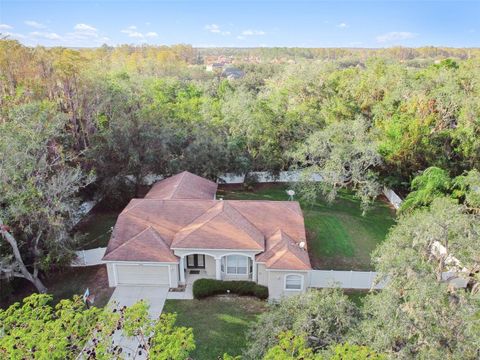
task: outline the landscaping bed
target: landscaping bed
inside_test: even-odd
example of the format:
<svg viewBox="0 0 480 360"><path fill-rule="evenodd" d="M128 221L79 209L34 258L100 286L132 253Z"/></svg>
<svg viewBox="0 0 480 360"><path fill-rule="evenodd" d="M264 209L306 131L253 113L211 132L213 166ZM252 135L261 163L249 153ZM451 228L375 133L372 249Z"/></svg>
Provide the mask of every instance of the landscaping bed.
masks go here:
<svg viewBox="0 0 480 360"><path fill-rule="evenodd" d="M266 310L267 303L252 297L220 296L199 300L166 300L163 313L177 312L177 325L192 327L196 344L196 349L191 355L193 359L201 360L208 359L216 359L226 353L233 355L240 355L246 344L246 335L249 325L257 320L257 316Z"/></svg>
<svg viewBox="0 0 480 360"><path fill-rule="evenodd" d="M301 206L304 214L310 258L312 265L315 269L338 270L372 270L371 260L370 256L375 247L384 240L388 231L395 221L395 212L386 202L378 200L365 216L362 216L359 200L355 198L350 191L341 191L335 202L330 204L320 199L311 205L300 200ZM270 184L270 186L255 187L254 191L244 191L223 187L218 191L217 196L228 200L289 200L286 193L287 185L281 184Z"/></svg>
<svg viewBox="0 0 480 360"><path fill-rule="evenodd" d="M260 299L265 300L268 298L268 288L251 281L226 281L211 279L199 279L194 282L193 287L193 295L195 299L200 299L222 294L236 294L242 296L253 296Z"/></svg>

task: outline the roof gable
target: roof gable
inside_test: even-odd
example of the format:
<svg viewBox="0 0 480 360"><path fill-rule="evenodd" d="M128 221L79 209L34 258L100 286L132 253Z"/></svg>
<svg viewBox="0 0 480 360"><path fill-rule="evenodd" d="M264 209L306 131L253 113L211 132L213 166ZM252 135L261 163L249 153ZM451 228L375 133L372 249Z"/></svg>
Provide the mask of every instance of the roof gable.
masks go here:
<svg viewBox="0 0 480 360"><path fill-rule="evenodd" d="M298 243L282 230L277 230L274 234L267 239L267 248L265 252L256 257L257 262L265 263L267 268L272 269L305 270L309 270L311 267L309 257L305 247L301 248Z"/></svg>
<svg viewBox="0 0 480 360"><path fill-rule="evenodd" d="M175 262L178 260L169 247L155 230L151 227L148 227L138 234L105 255L103 260L110 261L120 260L123 261L141 261L164 262Z"/></svg>
<svg viewBox="0 0 480 360"><path fill-rule="evenodd" d="M217 249L237 249L260 250L264 250L264 235L239 212L226 201L218 201L218 203L191 223L180 230L175 236L172 245L173 248L194 248Z"/></svg>
<svg viewBox="0 0 480 360"><path fill-rule="evenodd" d="M158 199L162 200L171 199L202 199L209 200L214 199L218 185L216 183L191 173L186 171L185 171L160 181L154 184L150 191L146 194L145 198L150 199Z"/></svg>

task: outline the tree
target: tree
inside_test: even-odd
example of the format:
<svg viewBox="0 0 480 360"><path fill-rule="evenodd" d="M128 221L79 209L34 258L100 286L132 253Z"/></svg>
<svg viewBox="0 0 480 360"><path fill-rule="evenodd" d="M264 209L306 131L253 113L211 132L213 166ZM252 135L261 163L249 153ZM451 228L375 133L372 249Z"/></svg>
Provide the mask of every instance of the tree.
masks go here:
<svg viewBox="0 0 480 360"><path fill-rule="evenodd" d="M278 344L269 349L268 350L263 359L266 360L310 360L321 359L320 355L314 355L312 349L307 347L305 336L297 336L291 331L287 331L279 334L278 339Z"/></svg>
<svg viewBox="0 0 480 360"><path fill-rule="evenodd" d="M467 206L470 211L478 212L480 207L480 172L475 169L468 171L452 179L446 171L437 167L428 167L424 172L413 179L411 185L412 190L401 205L400 212L410 212L416 209L430 205L436 197L447 196L456 199Z"/></svg>
<svg viewBox="0 0 480 360"><path fill-rule="evenodd" d="M258 359L263 357L268 350L279 344L279 337L282 332L291 331L296 334L305 334L305 343L315 351L327 348L329 345L339 343L345 338L347 333L355 324L356 307L339 289L323 289L318 291L314 290L298 296L282 299L278 305L274 305L265 313L260 316L258 322L254 324L247 335L248 343L248 348L244 353L245 359ZM288 343L288 336L282 338Z"/></svg>
<svg viewBox="0 0 480 360"><path fill-rule="evenodd" d="M381 278L388 278L388 285L379 293L368 295L363 308L363 320L360 324L357 341L367 344L375 350L399 359L474 359L478 357L478 349L480 345L480 328L478 322L479 307L478 296L475 291L480 265L480 223L475 215L468 213L463 205L456 204L451 199L442 197L434 200L429 208L424 208L402 216L385 241L375 251L373 260ZM457 288L448 282L456 277L464 278L474 285L466 289ZM448 271L454 272L447 278L442 274Z"/></svg>
<svg viewBox="0 0 480 360"><path fill-rule="evenodd" d="M93 181L93 176L86 175L75 163L75 156L68 151L67 140L62 135L66 120L64 116L58 114L49 103L35 103L28 105L20 106L11 111L8 121L0 125L0 154L4 155L0 164L0 203L1 207L0 216L0 262L0 276L24 278L32 283L40 293L47 291L39 277L39 271L47 269L53 263L61 264L70 261L69 251L71 247L71 237L69 233L73 225L73 219L78 209L78 191Z"/></svg>
<svg viewBox="0 0 480 360"><path fill-rule="evenodd" d="M351 122L334 123L321 130L314 132L305 141L293 154L293 158L303 170L302 181L300 188L304 198L312 200L320 193L324 194L330 202L334 200L340 188L352 188L361 200L363 209L367 209L369 204L374 201L379 192L380 188L375 168L381 164L381 158L377 151L375 142L364 119L360 117ZM313 183L310 178L315 174L320 174L322 181Z"/></svg>
<svg viewBox="0 0 480 360"><path fill-rule="evenodd" d="M439 196L445 195L451 186L451 179L446 170L436 167L429 167L423 171L423 173L415 177L411 183L411 188L412 190L405 199L401 205L400 212L405 212L412 211L417 208L430 205L433 200Z"/></svg>
<svg viewBox="0 0 480 360"><path fill-rule="evenodd" d="M188 358L188 354L195 348L192 329L174 326L176 314L162 314L159 319L151 319L148 315L148 305L143 300L129 307L113 308L108 307L101 309L94 307L87 309L78 295L71 300L61 300L54 308L48 304L52 299L51 295L33 294L23 300L23 304L16 303L5 310L0 309L0 357L14 359L41 359L45 358L62 359L104 359L121 358L128 349L123 349L116 345L114 340L121 331L123 336L135 336L139 342L138 349L130 349L134 354L143 355L148 359L182 360Z"/></svg>

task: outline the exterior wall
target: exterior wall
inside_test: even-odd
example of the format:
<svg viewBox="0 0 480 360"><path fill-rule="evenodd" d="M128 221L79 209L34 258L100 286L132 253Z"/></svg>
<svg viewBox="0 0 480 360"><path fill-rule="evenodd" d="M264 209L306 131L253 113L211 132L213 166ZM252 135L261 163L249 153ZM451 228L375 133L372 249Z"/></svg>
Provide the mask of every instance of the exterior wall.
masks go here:
<svg viewBox="0 0 480 360"><path fill-rule="evenodd" d="M211 256L215 258L220 258L226 255L235 254L241 254L252 257L262 251L242 250L231 250L201 249L174 249L174 254L177 256L184 256L192 254L203 254Z"/></svg>
<svg viewBox="0 0 480 360"><path fill-rule="evenodd" d="M205 256L205 270L208 276L215 276L216 268L215 258L211 256Z"/></svg>
<svg viewBox="0 0 480 360"><path fill-rule="evenodd" d="M174 288L178 287L179 273L179 265L177 264L171 264L169 265L170 275L170 279L171 283L169 287Z"/></svg>
<svg viewBox="0 0 480 360"><path fill-rule="evenodd" d="M265 265L260 263L257 263L257 283L264 286L268 286L268 274L266 270Z"/></svg>
<svg viewBox="0 0 480 360"><path fill-rule="evenodd" d="M117 285L115 279L113 264L111 263L106 263L107 271L109 287L114 287Z"/></svg>
<svg viewBox="0 0 480 360"><path fill-rule="evenodd" d="M305 292L308 285L308 272L291 271L285 270L267 270L268 278L269 299L276 300L286 296L290 296ZM303 286L301 290L285 290L285 277L290 274L303 275Z"/></svg>

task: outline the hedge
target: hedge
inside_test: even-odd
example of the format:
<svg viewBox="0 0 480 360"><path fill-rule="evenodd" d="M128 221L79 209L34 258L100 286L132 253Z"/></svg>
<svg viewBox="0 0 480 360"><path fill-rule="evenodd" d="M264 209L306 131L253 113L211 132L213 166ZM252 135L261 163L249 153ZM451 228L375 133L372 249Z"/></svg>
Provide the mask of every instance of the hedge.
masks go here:
<svg viewBox="0 0 480 360"><path fill-rule="evenodd" d="M193 294L194 298L199 299L205 298L211 296L230 293L245 296L254 296L260 299L268 299L268 288L251 281L224 281L212 279L198 279L193 284Z"/></svg>

